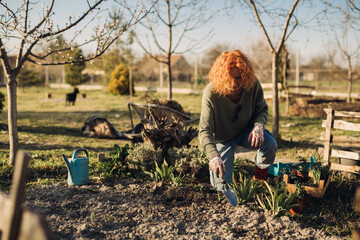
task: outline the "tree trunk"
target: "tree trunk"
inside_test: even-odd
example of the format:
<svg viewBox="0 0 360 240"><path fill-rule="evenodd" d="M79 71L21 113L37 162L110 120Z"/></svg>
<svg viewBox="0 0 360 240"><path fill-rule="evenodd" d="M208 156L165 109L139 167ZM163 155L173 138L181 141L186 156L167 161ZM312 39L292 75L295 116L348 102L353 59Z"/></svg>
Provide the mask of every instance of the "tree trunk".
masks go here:
<svg viewBox="0 0 360 240"><path fill-rule="evenodd" d="M272 81L273 87L272 91L273 99L273 120L272 133L277 139L279 136L279 108L278 89L278 53L274 52L273 51L272 64Z"/></svg>
<svg viewBox="0 0 360 240"><path fill-rule="evenodd" d="M351 102L351 98L352 86L352 74L351 57L349 56L347 56L348 62L348 71L347 75L348 81L348 94L347 101L348 103Z"/></svg>
<svg viewBox="0 0 360 240"><path fill-rule="evenodd" d="M286 74L287 70L287 63L288 53L285 49L285 53L283 55L283 86L285 91L286 101L286 113L290 112L289 111L289 91L287 82L287 78Z"/></svg>
<svg viewBox="0 0 360 240"><path fill-rule="evenodd" d="M168 74L168 100L171 100L172 98L172 77L171 64L172 46L172 29L173 25L172 24L171 15L170 10L171 12L170 1L168 0L166 0L167 8L167 14L168 32L168 45L167 56Z"/></svg>
<svg viewBox="0 0 360 240"><path fill-rule="evenodd" d="M168 100L171 100L172 98L172 77L171 62L171 55L169 55L168 58L168 63L167 61L168 69Z"/></svg>
<svg viewBox="0 0 360 240"><path fill-rule="evenodd" d="M17 117L17 87L16 76L12 75L7 75L7 85L8 107L8 129L9 133L10 155L10 164L15 165L16 154L18 149L18 138Z"/></svg>

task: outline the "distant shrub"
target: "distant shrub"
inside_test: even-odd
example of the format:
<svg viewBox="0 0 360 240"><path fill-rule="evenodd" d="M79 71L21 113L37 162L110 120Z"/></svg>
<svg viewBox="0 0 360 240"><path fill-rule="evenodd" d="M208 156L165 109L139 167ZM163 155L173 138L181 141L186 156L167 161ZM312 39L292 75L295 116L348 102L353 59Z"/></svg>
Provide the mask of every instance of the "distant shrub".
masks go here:
<svg viewBox="0 0 360 240"><path fill-rule="evenodd" d="M109 90L112 94L117 94L124 95L129 94L129 73L128 69L125 65L125 64L120 63L111 74L110 82L108 86Z"/></svg>
<svg viewBox="0 0 360 240"><path fill-rule="evenodd" d="M86 67L86 66L85 62L77 62L79 63L74 63L65 65L65 75L66 83L67 83L74 87L82 84L88 81L89 81L90 78L88 74L82 74L82 72ZM74 61L83 59L83 54L81 49L75 48L73 51L69 52L69 57Z"/></svg>
<svg viewBox="0 0 360 240"><path fill-rule="evenodd" d="M43 84L43 82L41 78L39 73L31 69L26 68L22 68L20 72L17 77L17 81L18 81L20 87L36 86L36 85L38 86Z"/></svg>

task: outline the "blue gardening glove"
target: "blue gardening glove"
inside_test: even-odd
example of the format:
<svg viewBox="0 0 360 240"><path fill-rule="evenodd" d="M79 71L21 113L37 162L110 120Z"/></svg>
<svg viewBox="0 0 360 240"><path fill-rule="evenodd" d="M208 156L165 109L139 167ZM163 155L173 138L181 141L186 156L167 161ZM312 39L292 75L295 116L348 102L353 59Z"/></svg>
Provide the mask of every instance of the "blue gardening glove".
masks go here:
<svg viewBox="0 0 360 240"><path fill-rule="evenodd" d="M258 149L263 145L264 141L264 134L263 125L260 123L255 123L252 131L249 136L248 141L253 149Z"/></svg>
<svg viewBox="0 0 360 240"><path fill-rule="evenodd" d="M210 169L214 172L215 176L219 178L219 174L220 176L220 178L223 179L225 174L225 168L224 164L222 160L219 156L215 156L209 161L209 165Z"/></svg>

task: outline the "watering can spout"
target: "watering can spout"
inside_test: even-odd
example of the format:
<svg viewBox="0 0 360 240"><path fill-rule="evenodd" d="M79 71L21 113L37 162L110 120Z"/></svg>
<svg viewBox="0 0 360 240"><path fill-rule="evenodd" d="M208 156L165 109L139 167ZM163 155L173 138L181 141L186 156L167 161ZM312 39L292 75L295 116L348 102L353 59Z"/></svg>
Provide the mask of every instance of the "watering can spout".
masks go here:
<svg viewBox="0 0 360 240"><path fill-rule="evenodd" d="M62 156L67 166L68 170L72 176L72 172L70 162L67 157L63 154Z"/></svg>

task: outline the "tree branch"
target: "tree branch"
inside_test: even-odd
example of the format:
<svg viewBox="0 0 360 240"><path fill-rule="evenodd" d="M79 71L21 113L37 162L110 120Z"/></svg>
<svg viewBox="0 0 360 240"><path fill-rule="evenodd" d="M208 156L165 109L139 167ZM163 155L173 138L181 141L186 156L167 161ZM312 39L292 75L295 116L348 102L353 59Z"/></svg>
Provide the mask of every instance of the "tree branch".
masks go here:
<svg viewBox="0 0 360 240"><path fill-rule="evenodd" d="M5 4L1 1L0 0L0 5L2 5L6 10L12 14L14 19L17 19L16 14L9 8L8 7L6 4L5 2Z"/></svg>
<svg viewBox="0 0 360 240"><path fill-rule="evenodd" d="M34 28L27 33L29 35L31 35L32 34L48 19L52 11L54 5L54 1L56 0L51 0L50 6L49 9L48 9L46 14L43 18L37 25L33 27Z"/></svg>
<svg viewBox="0 0 360 240"><path fill-rule="evenodd" d="M270 38L261 20L257 9L255 5L255 2L253 0L249 0L250 3L256 18L265 36L268 43L268 45L270 49L271 52L274 52L275 50Z"/></svg>
<svg viewBox="0 0 360 240"><path fill-rule="evenodd" d="M48 33L41 34L37 37L40 39L42 39L50 36L59 34L64 32L72 28L78 24L87 16L103 2L105 0L98 0L94 5L90 6L90 8L85 12L75 21L69 25L63 28L58 30L58 31L53 32L51 31L46 32Z"/></svg>
<svg viewBox="0 0 360 240"><path fill-rule="evenodd" d="M0 58L2 62L4 70L7 70L4 72L11 73L12 71L9 60L7 53L5 50L1 37L0 39Z"/></svg>
<svg viewBox="0 0 360 240"><path fill-rule="evenodd" d="M18 68L21 61L22 54L24 47L26 36L28 22L29 6L29 0L26 0L25 5L25 15L24 24L24 28L21 39L19 48L18 49L18 53L16 59L16 68Z"/></svg>
<svg viewBox="0 0 360 240"><path fill-rule="evenodd" d="M285 21L282 34L280 38L280 40L276 49L276 52L279 53L284 43L286 35L290 20L296 7L299 2L299 0L295 0L290 10L287 15L286 21ZM296 25L295 26L296 28Z"/></svg>
<svg viewBox="0 0 360 240"><path fill-rule="evenodd" d="M350 0L348 0L349 3L351 8L356 10L360 12L360 7L358 7L356 6L354 1Z"/></svg>
<svg viewBox="0 0 360 240"><path fill-rule="evenodd" d="M146 20L147 24L146 28L150 31L151 34L155 44L158 48L160 51L165 52L167 51L163 48L161 46L156 36L155 32L152 27L150 23L150 21L148 17L146 15ZM141 43L140 46L143 46ZM146 49L144 48L143 48L144 50Z"/></svg>

